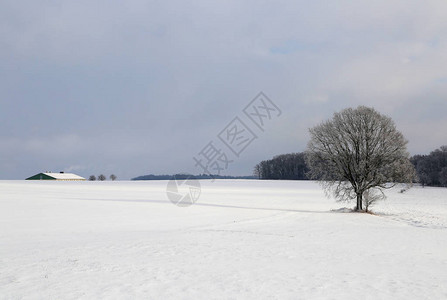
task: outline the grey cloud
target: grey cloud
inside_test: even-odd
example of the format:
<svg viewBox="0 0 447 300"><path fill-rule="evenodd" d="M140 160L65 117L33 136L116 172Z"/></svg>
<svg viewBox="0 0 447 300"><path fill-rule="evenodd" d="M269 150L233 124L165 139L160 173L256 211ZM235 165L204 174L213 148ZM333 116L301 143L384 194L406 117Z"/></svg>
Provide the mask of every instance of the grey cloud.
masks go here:
<svg viewBox="0 0 447 300"><path fill-rule="evenodd" d="M254 164L275 154L304 150L308 137L306 129L348 106L370 105L391 116L410 141L409 148L412 153L425 153L447 142L446 132L438 129L446 127L445 82L447 66L446 1L356 1L246 1L193 1L108 1L45 2L25 1L5 1L0 6L0 115L2 127L0 134L1 179L20 179L47 168L74 170L85 176L105 172L113 172L123 179L147 173L199 172L191 158L226 125L261 90L274 100L284 112L280 119L274 121L228 170L229 174L249 174Z"/></svg>

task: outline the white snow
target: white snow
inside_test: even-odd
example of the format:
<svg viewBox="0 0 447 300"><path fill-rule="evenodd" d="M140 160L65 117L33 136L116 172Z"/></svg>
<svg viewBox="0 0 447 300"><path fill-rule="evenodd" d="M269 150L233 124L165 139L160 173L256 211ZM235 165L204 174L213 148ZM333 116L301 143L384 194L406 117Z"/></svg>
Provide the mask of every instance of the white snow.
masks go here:
<svg viewBox="0 0 447 300"><path fill-rule="evenodd" d="M416 187L402 194L396 189L388 191L388 199L372 208L377 215L350 213L344 208L353 206L325 198L320 186L313 182L285 181L201 181L202 193L197 203L190 207L177 207L166 199L166 181L120 182L80 182L0 181L0 299L96 299L100 298L129 299L399 299L447 299L447 189Z"/></svg>
<svg viewBox="0 0 447 300"><path fill-rule="evenodd" d="M57 180L84 180L86 179L78 175L71 173L59 173L47 172L43 172L45 173L40 173L36 175L43 174L44 174L51 177L56 179Z"/></svg>
<svg viewBox="0 0 447 300"><path fill-rule="evenodd" d="M71 173L59 173L45 172L47 173L42 173L44 174L51 177L55 178L59 180L84 180L86 179L78 175Z"/></svg>

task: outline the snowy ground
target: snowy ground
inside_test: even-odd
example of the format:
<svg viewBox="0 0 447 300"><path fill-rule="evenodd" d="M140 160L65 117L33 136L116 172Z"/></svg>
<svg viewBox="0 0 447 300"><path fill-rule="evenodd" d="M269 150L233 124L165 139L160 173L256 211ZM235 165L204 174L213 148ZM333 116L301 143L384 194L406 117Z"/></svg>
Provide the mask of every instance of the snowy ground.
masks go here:
<svg viewBox="0 0 447 300"><path fill-rule="evenodd" d="M100 298L131 299L426 299L447 299L447 189L416 187L403 194L395 190L389 191L387 200L372 208L378 215L342 213L336 209L347 205L326 198L318 185L312 182L272 181L202 181L202 195L196 205L185 208L174 206L166 197L166 181L126 182L46 182L0 181L0 299L96 299Z"/></svg>

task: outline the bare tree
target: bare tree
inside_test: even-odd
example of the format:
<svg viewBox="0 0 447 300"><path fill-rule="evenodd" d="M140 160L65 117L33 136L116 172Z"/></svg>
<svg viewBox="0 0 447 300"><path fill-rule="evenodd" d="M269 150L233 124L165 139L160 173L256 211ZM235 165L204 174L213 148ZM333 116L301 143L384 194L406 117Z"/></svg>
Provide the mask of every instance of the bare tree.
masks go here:
<svg viewBox="0 0 447 300"><path fill-rule="evenodd" d="M113 181L117 179L117 176L113 174L111 174L109 178Z"/></svg>
<svg viewBox="0 0 447 300"><path fill-rule="evenodd" d="M444 167L439 173L439 180L441 185L445 187L447 187L447 167Z"/></svg>
<svg viewBox="0 0 447 300"><path fill-rule="evenodd" d="M257 164L254 168L253 172L253 176L254 176L259 179L263 178L262 177L261 168L260 164Z"/></svg>
<svg viewBox="0 0 447 300"><path fill-rule="evenodd" d="M98 177L98 180L103 181L107 180L106 179L106 176L102 174L101 173Z"/></svg>
<svg viewBox="0 0 447 300"><path fill-rule="evenodd" d="M269 160L262 161L255 166L254 171L254 175L260 179L301 180L306 180L308 179L306 175L308 171L305 161L305 153L293 153L278 155Z"/></svg>
<svg viewBox="0 0 447 300"><path fill-rule="evenodd" d="M91 181L96 181L96 176L94 175L90 175L88 180Z"/></svg>
<svg viewBox="0 0 447 300"><path fill-rule="evenodd" d="M385 195L381 189L375 188L370 188L363 193L363 202L365 210L367 213L369 211L369 207L373 205L376 202L385 198Z"/></svg>
<svg viewBox="0 0 447 300"><path fill-rule="evenodd" d="M403 183L411 185L415 177L415 170L409 159L409 155L406 150L407 142L403 136L396 128L392 119L379 113L372 108L361 106L355 109L349 108L334 114L333 118L315 127L310 130L311 139L308 145L306 158L307 164L310 170L309 175L311 179L320 180L327 195L333 195L338 200L348 200L356 199L356 210L362 210L365 191L368 198L366 206L368 207L379 198L384 196L383 190L393 187L398 183ZM369 194L369 189L374 189L374 196Z"/></svg>
<svg viewBox="0 0 447 300"><path fill-rule="evenodd" d="M447 186L447 146L441 146L440 148L433 151L428 155L417 155L413 156L410 160L413 164L415 166L419 181L424 188L425 185L430 186Z"/></svg>

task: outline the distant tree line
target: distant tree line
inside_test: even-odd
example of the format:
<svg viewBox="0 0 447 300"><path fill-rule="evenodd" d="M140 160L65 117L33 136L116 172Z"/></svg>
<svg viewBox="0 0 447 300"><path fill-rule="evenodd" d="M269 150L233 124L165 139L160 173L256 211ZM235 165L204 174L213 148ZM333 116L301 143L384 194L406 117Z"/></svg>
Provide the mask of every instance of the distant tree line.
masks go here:
<svg viewBox="0 0 447 300"><path fill-rule="evenodd" d="M255 166L254 171L254 176L259 179L282 180L309 180L308 174L310 168L306 165L305 152L286 154L276 156L269 160L262 161ZM410 159L416 170L418 181L422 186L432 186L447 187L447 146L443 146L427 155L414 155Z"/></svg>
<svg viewBox="0 0 447 300"><path fill-rule="evenodd" d="M415 167L418 177L419 182L424 186L440 186L447 187L447 146L441 146L440 149L436 149L427 155L416 155L410 158L411 161Z"/></svg>
<svg viewBox="0 0 447 300"><path fill-rule="evenodd" d="M97 178L95 175L90 175L88 180L90 181L94 181L98 180L100 181L104 181L108 178L103 174L99 174ZM109 177L109 179L113 181L117 179L117 176L113 174L112 173Z"/></svg>
<svg viewBox="0 0 447 300"><path fill-rule="evenodd" d="M130 180L169 180L173 178L175 176L176 179L255 179L255 177L253 176L233 176L217 175L203 174L195 175L185 174L163 175L158 175L151 174L147 175L144 175L133 178Z"/></svg>
<svg viewBox="0 0 447 300"><path fill-rule="evenodd" d="M305 159L305 153L293 153L289 154L284 154L276 156L269 160L265 160L256 165L254 169L254 177L261 179L286 180L308 180L307 174L309 170L306 164Z"/></svg>

